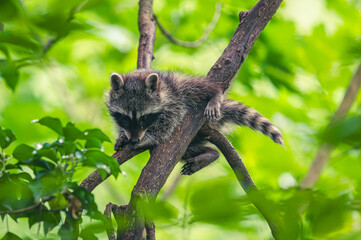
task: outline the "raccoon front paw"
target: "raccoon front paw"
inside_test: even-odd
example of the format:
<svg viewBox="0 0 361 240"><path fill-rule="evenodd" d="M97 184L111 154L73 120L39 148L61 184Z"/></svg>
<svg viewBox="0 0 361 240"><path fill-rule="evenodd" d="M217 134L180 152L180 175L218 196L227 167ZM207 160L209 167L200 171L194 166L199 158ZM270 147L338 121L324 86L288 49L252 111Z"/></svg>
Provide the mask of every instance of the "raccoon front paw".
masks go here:
<svg viewBox="0 0 361 240"><path fill-rule="evenodd" d="M123 147L129 142L128 138L124 135L119 135L119 136L116 140L116 142L114 146L114 150L117 151Z"/></svg>
<svg viewBox="0 0 361 240"><path fill-rule="evenodd" d="M198 171L199 169L200 171L200 169L199 165L195 163L194 158L189 158L191 159L188 159L186 163L183 166L181 172L182 175L191 175Z"/></svg>
<svg viewBox="0 0 361 240"><path fill-rule="evenodd" d="M220 102L210 100L212 101L209 101L204 113L205 116L207 120L212 121L216 121L221 117L220 106Z"/></svg>

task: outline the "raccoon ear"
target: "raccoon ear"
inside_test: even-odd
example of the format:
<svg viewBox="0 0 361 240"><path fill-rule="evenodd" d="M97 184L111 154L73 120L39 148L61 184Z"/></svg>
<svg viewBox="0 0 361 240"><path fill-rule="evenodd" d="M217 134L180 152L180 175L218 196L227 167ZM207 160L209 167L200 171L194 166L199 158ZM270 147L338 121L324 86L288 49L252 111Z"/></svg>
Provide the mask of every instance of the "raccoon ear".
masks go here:
<svg viewBox="0 0 361 240"><path fill-rule="evenodd" d="M159 80L159 76L155 73L150 74L148 77L147 77L145 81L146 87L152 90L153 91L157 90L158 88Z"/></svg>
<svg viewBox="0 0 361 240"><path fill-rule="evenodd" d="M124 81L122 77L117 73L112 73L110 77L111 82L111 86L114 91L118 90L124 86Z"/></svg>

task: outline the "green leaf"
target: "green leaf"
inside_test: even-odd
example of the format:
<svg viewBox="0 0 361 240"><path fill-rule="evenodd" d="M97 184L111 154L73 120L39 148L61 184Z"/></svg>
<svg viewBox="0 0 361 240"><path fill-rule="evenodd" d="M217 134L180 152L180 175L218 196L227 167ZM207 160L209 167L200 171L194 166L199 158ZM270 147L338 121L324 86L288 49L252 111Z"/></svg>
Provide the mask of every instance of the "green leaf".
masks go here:
<svg viewBox="0 0 361 240"><path fill-rule="evenodd" d="M34 157L36 158L31 158L21 162L21 165L25 165L29 167L33 170L38 170L35 168L41 168L46 170L50 170L55 168L55 166L53 162L51 165L51 162L46 161L38 157Z"/></svg>
<svg viewBox="0 0 361 240"><path fill-rule="evenodd" d="M33 154L34 148L25 144L21 144L14 149L13 153L13 157L22 162L26 160L30 159L34 157L34 152Z"/></svg>
<svg viewBox="0 0 361 240"><path fill-rule="evenodd" d="M0 77L2 77L4 79L7 86L14 91L19 80L19 72L15 65L12 61L2 59L1 61L0 59ZM1 37L0 40L1 42Z"/></svg>
<svg viewBox="0 0 361 240"><path fill-rule="evenodd" d="M44 211L41 216L43 221L43 225L44 233L45 235L60 223L61 219L60 212L48 212Z"/></svg>
<svg viewBox="0 0 361 240"><path fill-rule="evenodd" d="M349 117L332 125L325 133L323 137L324 141L331 143L345 142L350 144L352 145L361 143L361 116L359 115L360 116L355 116Z"/></svg>
<svg viewBox="0 0 361 240"><path fill-rule="evenodd" d="M0 32L0 42L15 45L24 48L24 50L29 52L32 53L42 51L42 47L40 43L36 40L32 38L31 34L26 34L26 35L20 32L12 31L3 31L5 32Z"/></svg>
<svg viewBox="0 0 361 240"><path fill-rule="evenodd" d="M72 218L70 215L70 213L68 213L65 220L66 221L60 228L58 232L58 234L61 238L61 240L76 239L78 238L79 230L79 224L81 220L77 220Z"/></svg>
<svg viewBox="0 0 361 240"><path fill-rule="evenodd" d="M348 195L342 195L335 198L328 198L324 196L318 196L312 201L308 210L307 217L311 224L312 232L318 237L322 239L326 239L330 236L335 232L343 230L344 231L348 231L352 228L350 224L352 220L351 212L349 208L349 199Z"/></svg>
<svg viewBox="0 0 361 240"><path fill-rule="evenodd" d="M0 45L0 52L1 50L8 59L10 55L9 56L9 52L8 48L4 45ZM0 32L1 30L1 25L4 26L2 25L4 24L0 23Z"/></svg>
<svg viewBox="0 0 361 240"><path fill-rule="evenodd" d="M89 129L84 131L84 135L85 135L87 139L92 138L96 138L100 140L102 142L106 141L109 142L110 142L110 141L109 137L105 134L99 129Z"/></svg>
<svg viewBox="0 0 361 240"><path fill-rule="evenodd" d="M90 217L98 219L101 218L102 214L98 211L96 203L95 203L93 194L84 188L79 186L73 191L74 196L80 200L82 204L82 208L86 210L87 211L86 215L90 216Z"/></svg>
<svg viewBox="0 0 361 240"><path fill-rule="evenodd" d="M79 236L83 239L86 240L98 240L98 239L93 232L92 229L88 229L90 228L82 230Z"/></svg>
<svg viewBox="0 0 361 240"><path fill-rule="evenodd" d="M66 127L63 128L63 131L65 139L68 140L73 141L77 139L83 139L84 137L83 133L77 128L76 128L74 124L69 122L70 123L67 123Z"/></svg>
<svg viewBox="0 0 361 240"><path fill-rule="evenodd" d="M58 118L55 118L47 116L37 121L38 123L51 129L60 135L63 136L63 128L61 122Z"/></svg>
<svg viewBox="0 0 361 240"><path fill-rule="evenodd" d="M56 154L56 153L55 149L51 148L48 148L44 147L36 151L35 157L36 156L41 157L45 157L55 162L57 162L59 160Z"/></svg>
<svg viewBox="0 0 361 240"><path fill-rule="evenodd" d="M0 3L0 21L6 21L14 19L18 16L21 10L21 7L19 1L15 0L1 0Z"/></svg>
<svg viewBox="0 0 361 240"><path fill-rule="evenodd" d="M210 223L220 225L230 225L242 219L243 215L246 211L243 209L241 209L245 203L238 200L234 198L231 186L229 182L222 180L218 179L210 182L204 183L198 186L194 192L190 197L189 201L191 210L194 216L193 221L197 221ZM209 201L215 193L217 194L217 199L214 201Z"/></svg>
<svg viewBox="0 0 361 240"><path fill-rule="evenodd" d="M4 149L8 147L12 142L16 140L16 138L12 131L8 129L2 129L0 126L0 147Z"/></svg>
<svg viewBox="0 0 361 240"><path fill-rule="evenodd" d="M9 174L10 175L3 175L0 179L0 184L1 188L0 195L0 209L13 210L20 209L28 207L34 205L34 201L33 194L26 181L23 181L22 176Z"/></svg>
<svg viewBox="0 0 361 240"><path fill-rule="evenodd" d="M88 138L85 145L85 148L90 149L90 148L94 148L101 149L102 145L102 142L97 138Z"/></svg>
<svg viewBox="0 0 361 240"><path fill-rule="evenodd" d="M1 240L21 240L23 239L13 233L9 232L7 232Z"/></svg>
<svg viewBox="0 0 361 240"><path fill-rule="evenodd" d="M39 176L37 176L37 179L29 184L29 186L33 192L34 198L38 199L45 196L49 196L62 190L63 184L65 178L62 173L59 169L55 169L47 172Z"/></svg>
<svg viewBox="0 0 361 240"><path fill-rule="evenodd" d="M107 174L111 174L117 177L119 173L119 166L116 160L115 159L110 157L104 153L100 151L96 150L88 150L85 154L83 165L84 163L84 166L96 166L100 172L105 170ZM104 177L106 175L101 173L103 178Z"/></svg>
<svg viewBox="0 0 361 240"><path fill-rule="evenodd" d="M62 192L57 192L55 196L56 196L54 199L48 202L52 210L61 209L65 208L67 206L68 202L64 196L64 195L60 193Z"/></svg>

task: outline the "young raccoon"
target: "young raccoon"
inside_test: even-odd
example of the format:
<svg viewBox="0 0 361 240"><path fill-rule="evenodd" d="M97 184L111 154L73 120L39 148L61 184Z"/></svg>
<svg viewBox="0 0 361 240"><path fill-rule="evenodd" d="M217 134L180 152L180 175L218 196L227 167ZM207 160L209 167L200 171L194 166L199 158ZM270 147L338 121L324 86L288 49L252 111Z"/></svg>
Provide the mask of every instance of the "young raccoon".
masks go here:
<svg viewBox="0 0 361 240"><path fill-rule="evenodd" d="M115 151L126 144L133 144L135 148L151 147L159 144L169 139L177 125L183 120L188 108L198 107L202 104L208 103L205 111L206 123L211 127L219 130L228 123L233 123L246 126L259 131L268 136L277 143L283 145L283 140L280 131L267 119L254 110L236 101L222 99L222 92L216 83L210 83L203 77L195 77L173 72L161 72L150 70L137 70L127 74L112 73L111 78L111 86L106 103L110 114L115 121L119 129L119 137L115 146ZM203 145L207 140L197 135L191 143L183 157L186 162L182 170L182 174L190 175L209 164L218 158L219 152Z"/></svg>

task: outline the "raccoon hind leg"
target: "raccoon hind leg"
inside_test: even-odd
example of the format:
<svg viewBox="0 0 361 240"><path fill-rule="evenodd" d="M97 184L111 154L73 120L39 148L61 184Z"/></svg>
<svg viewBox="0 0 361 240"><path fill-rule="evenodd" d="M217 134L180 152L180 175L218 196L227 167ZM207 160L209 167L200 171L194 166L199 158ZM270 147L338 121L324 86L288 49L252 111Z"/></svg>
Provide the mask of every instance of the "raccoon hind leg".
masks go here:
<svg viewBox="0 0 361 240"><path fill-rule="evenodd" d="M219 155L218 151L209 147L197 144L198 145L190 145L182 159L186 162L182 168L181 173L183 175L191 175L196 172L212 163L213 162L217 159L218 159Z"/></svg>

